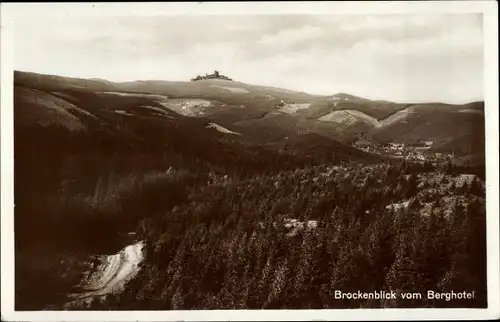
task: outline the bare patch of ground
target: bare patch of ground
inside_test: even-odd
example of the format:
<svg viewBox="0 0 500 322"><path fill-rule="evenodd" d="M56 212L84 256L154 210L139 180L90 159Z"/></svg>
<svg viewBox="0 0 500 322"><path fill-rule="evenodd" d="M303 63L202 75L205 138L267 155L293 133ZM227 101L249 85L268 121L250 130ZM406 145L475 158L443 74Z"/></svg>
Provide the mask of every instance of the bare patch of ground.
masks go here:
<svg viewBox="0 0 500 322"><path fill-rule="evenodd" d="M88 291L81 293L73 294L69 297L75 299L66 304L66 308L77 306L82 306L89 305L95 298L104 297L109 294L115 294L123 291L125 284L131 280L137 274L140 269L139 264L143 261L144 257L142 250L144 245L142 241L126 247L119 252L115 254L103 257L93 273L88 272L88 278L82 282L83 288Z"/></svg>
<svg viewBox="0 0 500 322"><path fill-rule="evenodd" d="M215 85L210 85L210 87L219 88L223 90L229 91L235 93L248 93L250 92L246 89L237 87L231 87Z"/></svg>
<svg viewBox="0 0 500 322"><path fill-rule="evenodd" d="M214 123L210 123L207 127L208 128L212 128L217 130L218 131L223 133L237 135L241 135L240 133L234 132L227 129L219 125Z"/></svg>

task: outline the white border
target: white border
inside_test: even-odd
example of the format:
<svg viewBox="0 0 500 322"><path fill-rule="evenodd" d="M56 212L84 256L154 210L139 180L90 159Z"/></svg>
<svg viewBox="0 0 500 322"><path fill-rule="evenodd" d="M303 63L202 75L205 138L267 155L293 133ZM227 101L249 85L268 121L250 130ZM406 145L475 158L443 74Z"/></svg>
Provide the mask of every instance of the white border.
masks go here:
<svg viewBox="0 0 500 322"><path fill-rule="evenodd" d="M181 320L188 321L213 320L253 320L257 321L272 320L375 320L482 319L499 319L499 308L499 241L498 128L498 6L496 1L430 1L408 2L306 2L272 2L178 3L17 3L1 4L1 118L1 248L2 321L55 321L59 320L112 321L140 320L151 321ZM68 311L14 312L14 299L13 188L13 53L14 41L12 34L14 16L27 20L32 15L83 15L100 16L131 15L138 16L158 15L257 14L392 14L415 13L473 13L484 13L484 38L485 50L484 59L485 113L486 121L487 213L488 273L488 309L370 309L348 310L242 310L180 311L124 311L118 312Z"/></svg>

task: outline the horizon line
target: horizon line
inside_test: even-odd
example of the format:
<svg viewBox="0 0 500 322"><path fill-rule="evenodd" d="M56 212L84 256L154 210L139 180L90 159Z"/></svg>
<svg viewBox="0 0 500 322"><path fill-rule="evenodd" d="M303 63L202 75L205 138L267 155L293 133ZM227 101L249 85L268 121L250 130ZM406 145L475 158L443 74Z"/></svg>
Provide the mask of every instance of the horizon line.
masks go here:
<svg viewBox="0 0 500 322"><path fill-rule="evenodd" d="M290 89L276 85L260 85L248 83L234 79L227 82L236 82L251 86L268 87L292 91L296 93L301 93L316 97L317 98L323 98L330 97L341 94L345 94L354 96L374 102L381 101L398 104L436 104L459 105L465 105L475 103L485 103L485 98L479 99L463 100L463 103L449 103L442 101L421 101L410 103L407 101L395 101L384 98L368 98L345 92L338 92L333 94L321 93L318 92L314 93L302 90ZM142 82L167 82L192 83L192 80L177 80L155 79L138 79L122 81L115 81L100 77L89 77L69 76L54 74L50 74L17 69L13 69L13 72L34 74L46 76L52 76L64 78L92 81L102 81L110 83L119 84Z"/></svg>

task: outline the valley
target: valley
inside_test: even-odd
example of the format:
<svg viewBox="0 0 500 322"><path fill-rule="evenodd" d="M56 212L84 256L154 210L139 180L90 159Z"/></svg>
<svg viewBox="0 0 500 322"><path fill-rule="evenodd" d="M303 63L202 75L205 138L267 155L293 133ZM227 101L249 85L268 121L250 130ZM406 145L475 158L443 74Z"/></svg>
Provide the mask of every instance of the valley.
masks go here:
<svg viewBox="0 0 500 322"><path fill-rule="evenodd" d="M247 84L216 73L181 82L157 81L113 82L97 79L80 79L16 71L14 75L15 225L16 276L15 304L17 310L90 310L287 309L445 307L486 307L486 284L484 102L461 105L408 103L372 100L345 93L322 96L272 87ZM383 289L403 292L474 289L477 296L473 301L360 301L334 300L334 289L371 291Z"/></svg>

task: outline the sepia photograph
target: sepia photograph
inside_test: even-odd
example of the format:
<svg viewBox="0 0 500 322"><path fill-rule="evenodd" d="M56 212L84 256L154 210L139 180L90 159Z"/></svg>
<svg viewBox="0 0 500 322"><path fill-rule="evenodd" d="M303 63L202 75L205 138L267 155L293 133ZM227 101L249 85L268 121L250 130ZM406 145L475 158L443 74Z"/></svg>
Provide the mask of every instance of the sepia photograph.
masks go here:
<svg viewBox="0 0 500 322"><path fill-rule="evenodd" d="M176 320L197 319L214 320L269 319L308 319L308 310L325 320L347 311L365 314L361 318L396 318L383 313L392 309L407 320L412 310L463 309L472 320L476 314L498 318L498 57L490 52L498 49L497 2L482 1L416 2L412 4L397 3L237 3L146 4L2 4L2 321L64 319L83 317L87 320L146 320L133 312L178 312Z"/></svg>

